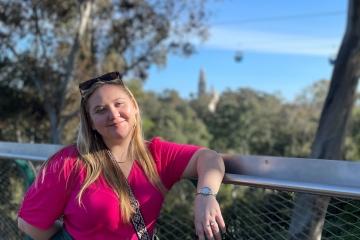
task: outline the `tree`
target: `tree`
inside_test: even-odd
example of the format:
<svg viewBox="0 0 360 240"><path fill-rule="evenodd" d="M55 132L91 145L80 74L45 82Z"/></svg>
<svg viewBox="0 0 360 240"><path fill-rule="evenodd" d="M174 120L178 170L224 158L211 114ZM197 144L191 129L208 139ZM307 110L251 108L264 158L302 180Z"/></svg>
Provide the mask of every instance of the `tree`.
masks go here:
<svg viewBox="0 0 360 240"><path fill-rule="evenodd" d="M33 93L18 91L10 87L0 84L1 99L0 104L0 139L19 142L38 142L45 138L43 134L42 134L48 125L44 116L44 110L39 102L37 95ZM36 129L33 123L36 122Z"/></svg>
<svg viewBox="0 0 360 240"><path fill-rule="evenodd" d="M349 0L347 26L338 55L336 59L329 90L324 104L314 142L313 141L311 158L330 159L341 159L343 156L343 148L346 129L351 111L355 100L355 95L358 79L360 75L360 32L357 30L360 29L360 2L355 0ZM290 239L294 239L311 240L320 239L327 207L329 202L329 197L316 196L305 194L298 194L296 198L295 207L290 228ZM302 207L306 204L307 208Z"/></svg>
<svg viewBox="0 0 360 240"><path fill-rule="evenodd" d="M168 140L177 142L194 144L208 147L211 136L202 120L198 118L194 110L190 107L188 102L181 99L176 91L166 91L158 99L159 101L159 105L155 104L144 103L144 108L150 109L153 105L157 111L151 110L151 115L146 116L151 119L154 124L148 133L151 136L161 136Z"/></svg>
<svg viewBox="0 0 360 240"><path fill-rule="evenodd" d="M49 121L51 141L58 144L61 140L61 135L66 124L78 114L78 108L76 84L80 81L96 75L101 72L117 69L122 71L125 75L145 79L150 65L165 65L168 52L186 55L193 53L194 47L188 40L189 36L206 37L206 25L207 13L205 9L205 0L196 1L174 0L165 1L155 0L120 0L116 1L102 0L67 1L59 0L27 1L17 0L11 1L1 0L0 5L0 71L0 81L4 84L19 91L36 93Z"/></svg>
<svg viewBox="0 0 360 240"><path fill-rule="evenodd" d="M297 157L306 157L310 155L311 151L311 144L314 138L320 117L321 110L326 97L329 81L321 80L307 87L297 96L293 102L284 104L280 113L281 119L277 124L278 128L274 128L274 133L273 135L275 139L274 150L282 156Z"/></svg>
<svg viewBox="0 0 360 240"><path fill-rule="evenodd" d="M348 135L345 142L345 159L356 160L360 160L360 147L359 149L360 143L360 110L359 106L356 106L353 111L352 117L349 126Z"/></svg>
<svg viewBox="0 0 360 240"><path fill-rule="evenodd" d="M210 132L214 136L210 146L220 152L229 152L245 154L273 154L277 155L278 153L273 152L275 140L273 135L274 129L279 125L278 122L280 120L282 105L281 100L275 96L249 89L240 89L237 91L227 91L221 95L217 108L212 117L209 117L206 123Z"/></svg>

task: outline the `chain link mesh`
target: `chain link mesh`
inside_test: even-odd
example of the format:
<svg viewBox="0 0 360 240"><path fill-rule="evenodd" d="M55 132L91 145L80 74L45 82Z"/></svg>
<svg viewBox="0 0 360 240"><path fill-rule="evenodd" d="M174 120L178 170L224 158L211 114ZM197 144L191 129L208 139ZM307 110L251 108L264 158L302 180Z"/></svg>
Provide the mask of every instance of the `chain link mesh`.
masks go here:
<svg viewBox="0 0 360 240"><path fill-rule="evenodd" d="M289 231L292 218L304 216L296 216L293 210L295 205L296 193L291 192L232 185L223 185L218 195L218 199L222 209L223 216L227 226L227 233L223 235L223 239L239 240L243 239L260 240L285 240L290 239L290 235ZM360 200L331 197L327 210L321 239L326 240L360 240ZM169 239L173 240L188 239L195 239L191 209L185 208L181 206L173 206L170 212L166 206L168 203L167 201L158 222L158 234L161 239ZM187 184L177 186L170 192L168 197L173 201L174 195L178 197L181 192L181 188L188 189ZM308 239L308 235L304 234L296 237L298 239ZM300 209L306 210L312 206L304 204ZM183 215L176 215L177 211L182 211ZM188 196L185 200L191 200L192 196ZM189 195L193 195L193 191L188 192Z"/></svg>
<svg viewBox="0 0 360 240"><path fill-rule="evenodd" d="M0 239L9 240L17 239L21 239L21 232L18 230L16 221L17 211L22 198L25 191L25 184L24 179L20 170L17 166L14 160L10 160L0 159Z"/></svg>
<svg viewBox="0 0 360 240"><path fill-rule="evenodd" d="M293 211L295 205L296 193L234 185L223 185L217 197L221 205L222 211L227 227L227 232L222 239L280 240L289 239L289 230L292 218L296 217ZM193 224L193 205L195 186L189 181L183 181L174 186L167 196L157 226L157 233L161 240L185 240L196 239ZM21 170L14 161L1 159L0 166L0 239L10 240L23 238L16 225L16 214L26 188L26 184ZM322 233L322 239L327 240L360 240L360 200L332 197L327 209L324 226ZM298 239L307 239L306 234ZM301 206L305 210L311 206Z"/></svg>

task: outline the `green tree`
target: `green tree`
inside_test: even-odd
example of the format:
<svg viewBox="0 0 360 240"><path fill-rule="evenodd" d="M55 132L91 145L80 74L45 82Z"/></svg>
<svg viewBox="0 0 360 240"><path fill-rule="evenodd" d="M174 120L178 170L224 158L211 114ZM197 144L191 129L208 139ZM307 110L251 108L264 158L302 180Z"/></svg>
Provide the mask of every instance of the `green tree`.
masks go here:
<svg viewBox="0 0 360 240"><path fill-rule="evenodd" d="M212 96L208 94L204 94L204 95L199 96L196 98L190 100L190 105L194 110L199 118L203 120L204 122L208 122L208 120L212 117L212 113L209 110L209 106L208 108L209 103L211 100Z"/></svg>
<svg viewBox="0 0 360 240"><path fill-rule="evenodd" d="M359 106L355 106L353 110L349 125L349 127L345 141L344 154L344 159L355 160L360 160L360 112L360 108Z"/></svg>
<svg viewBox="0 0 360 240"><path fill-rule="evenodd" d="M147 117L151 119L154 124L147 134L154 136L161 136L167 140L174 141L181 143L185 143L196 144L208 147L211 136L202 120L198 118L193 109L189 106L188 102L181 99L176 91L165 91L158 99L157 103L146 101L144 108L149 109Z"/></svg>
<svg viewBox="0 0 360 240"><path fill-rule="evenodd" d="M35 93L19 91L15 89L0 83L1 100L0 103L0 138L7 141L24 142L41 142L44 138L44 130L48 128L47 122L44 116L44 110L39 102L39 99Z"/></svg>
<svg viewBox="0 0 360 240"><path fill-rule="evenodd" d="M237 91L227 91L221 95L216 111L207 123L210 132L213 136L211 147L221 152L228 152L246 154L276 154L273 147L275 142L273 134L279 120L282 107L282 100L273 95L255 91L250 89L240 89Z"/></svg>
<svg viewBox="0 0 360 240"><path fill-rule="evenodd" d="M77 83L101 72L117 69L122 71L125 75L145 79L150 65L156 65L160 66L166 64L166 57L169 52L184 55L190 55L194 50L194 46L188 41L191 35L202 39L206 38L206 22L208 14L205 8L205 0L197 1L173 0L166 1L148 0L138 0L134 1L126 0L113 1L105 0L66 1L60 0L28 1L17 0L11 1L1 0L0 5L0 80L3 84L20 91L37 93L40 104L46 113L49 124L48 139L55 143L60 143L66 124L77 115L78 103Z"/></svg>
<svg viewBox="0 0 360 240"><path fill-rule="evenodd" d="M275 147L281 156L305 157L309 156L311 149L311 144L314 138L320 115L321 109L324 103L329 84L329 81L324 80L320 80L302 90L302 92L297 96L293 102L283 104L282 111L280 112L281 116L280 123L275 130L276 133L274 134L276 142Z"/></svg>

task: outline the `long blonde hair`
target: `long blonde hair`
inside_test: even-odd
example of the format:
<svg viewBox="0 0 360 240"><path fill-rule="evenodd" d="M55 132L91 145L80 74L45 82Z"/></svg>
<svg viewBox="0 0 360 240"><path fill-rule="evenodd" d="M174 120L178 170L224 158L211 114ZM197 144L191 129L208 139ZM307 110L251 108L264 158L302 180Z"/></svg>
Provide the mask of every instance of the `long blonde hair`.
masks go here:
<svg viewBox="0 0 360 240"><path fill-rule="evenodd" d="M120 208L122 219L125 223L129 223L135 209L131 208L129 195L125 177L117 163L113 160L100 134L96 131L92 129L89 113L87 107L87 101L94 91L104 84L114 84L122 88L129 97L133 103L138 112L135 116L135 126L132 132L131 140L129 145L128 154L131 158L136 160L143 170L150 181L161 193L165 194L166 189L161 180L157 171L153 157L146 146L143 136L141 124L141 118L138 104L132 92L126 86L115 82L97 82L86 92L82 98L80 106L80 126L77 141L77 146L79 153L79 160L84 163L86 171L86 176L77 197L80 205L81 203L81 198L88 187L98 179L102 173L107 182L113 189L119 199Z"/></svg>

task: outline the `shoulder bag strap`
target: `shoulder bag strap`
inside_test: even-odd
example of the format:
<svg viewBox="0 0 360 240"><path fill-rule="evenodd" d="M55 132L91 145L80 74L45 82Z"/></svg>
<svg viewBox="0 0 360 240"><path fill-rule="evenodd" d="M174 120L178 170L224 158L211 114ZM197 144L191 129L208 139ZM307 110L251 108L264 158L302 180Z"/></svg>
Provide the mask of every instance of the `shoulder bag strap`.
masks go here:
<svg viewBox="0 0 360 240"><path fill-rule="evenodd" d="M126 181L126 177L125 180L127 186L130 199L130 203L131 205L135 210L135 212L131 220L136 232L137 236L139 240L152 240L147 230L142 214L141 214L139 202L136 199L127 180ZM111 159L115 161L113 156L110 150L106 150L109 155Z"/></svg>
<svg viewBox="0 0 360 240"><path fill-rule="evenodd" d="M137 234L139 240L152 240L148 232L142 215L140 209L139 203L136 199L134 195L128 182L126 180L126 185L127 185L130 198L130 202L131 206L135 209L135 212L131 220Z"/></svg>

